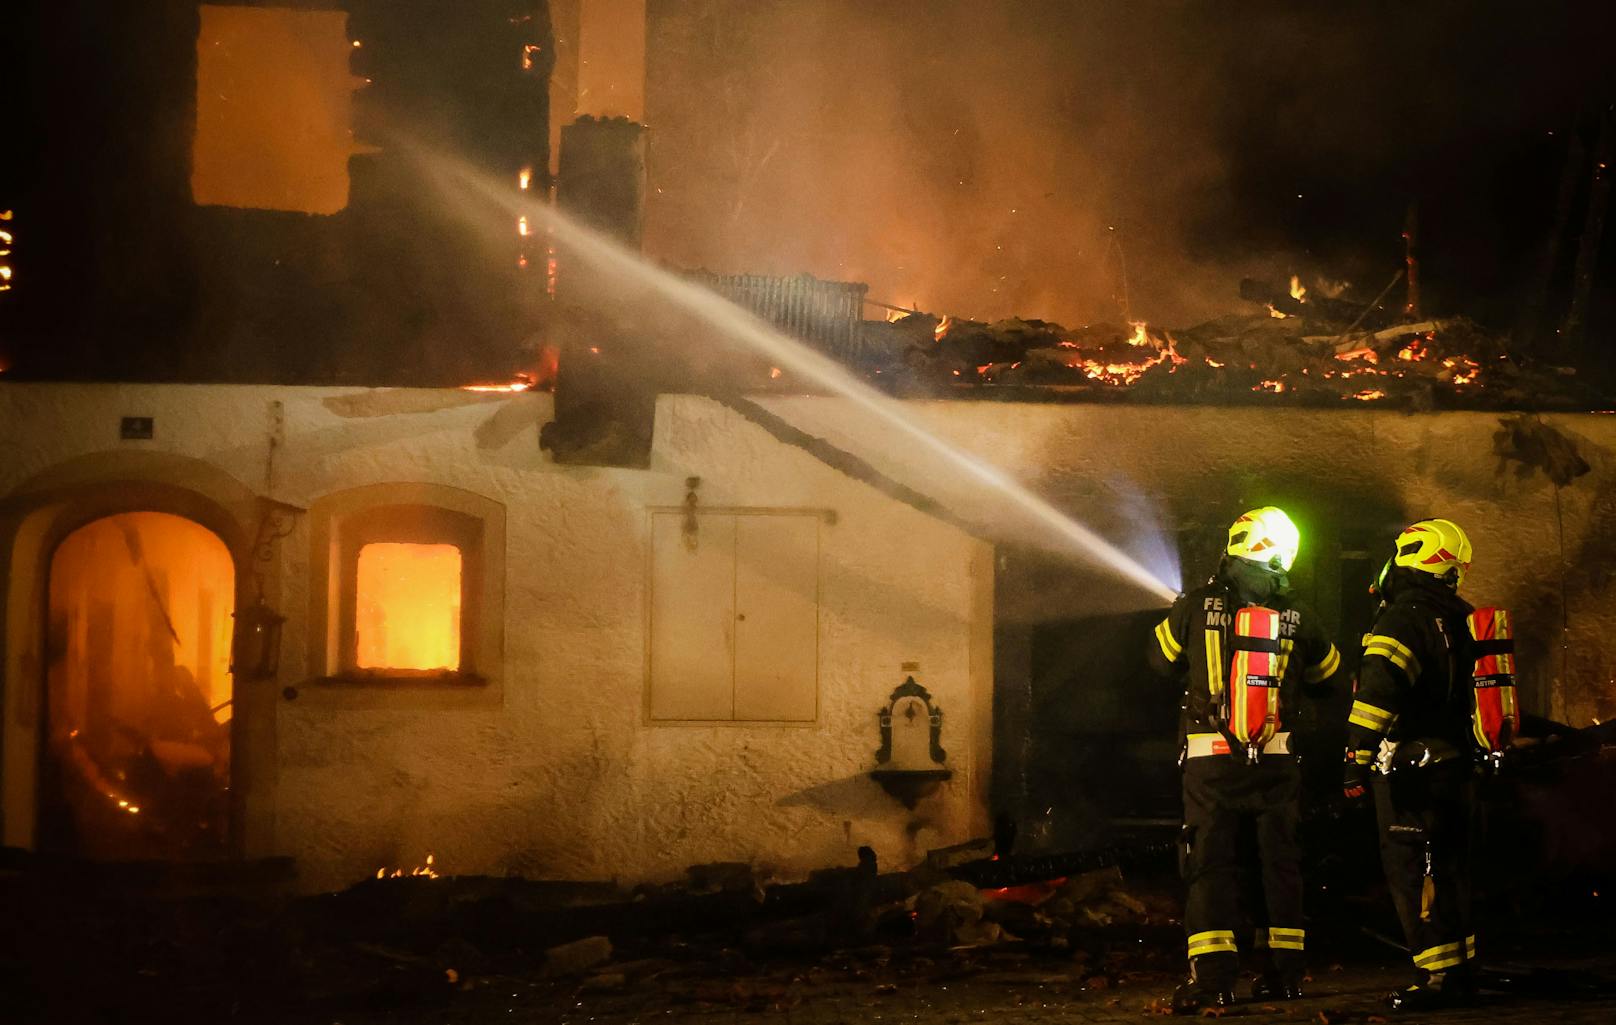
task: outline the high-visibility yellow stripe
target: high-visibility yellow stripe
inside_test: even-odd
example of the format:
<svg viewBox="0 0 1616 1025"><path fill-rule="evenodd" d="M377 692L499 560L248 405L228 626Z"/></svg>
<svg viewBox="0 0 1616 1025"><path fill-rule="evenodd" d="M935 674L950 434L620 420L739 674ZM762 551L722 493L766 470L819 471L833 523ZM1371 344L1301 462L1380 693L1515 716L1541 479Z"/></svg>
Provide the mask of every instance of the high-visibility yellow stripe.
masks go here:
<svg viewBox="0 0 1616 1025"><path fill-rule="evenodd" d="M1474 935L1466 936L1465 945L1465 957L1467 960L1476 958L1476 938Z"/></svg>
<svg viewBox="0 0 1616 1025"><path fill-rule="evenodd" d="M1363 657L1379 656L1391 662L1404 672L1411 681L1416 680L1419 674L1418 661L1398 651L1385 645L1376 644L1365 648Z"/></svg>
<svg viewBox="0 0 1616 1025"><path fill-rule="evenodd" d="M1210 627L1205 632L1205 643L1209 694L1216 699L1222 694L1224 687L1223 667L1221 649L1221 631Z"/></svg>
<svg viewBox="0 0 1616 1025"><path fill-rule="evenodd" d="M1335 646L1331 644L1328 653L1317 665L1307 668L1304 672L1304 680L1309 683L1317 683L1332 676L1339 668L1341 663L1341 655Z"/></svg>
<svg viewBox="0 0 1616 1025"><path fill-rule="evenodd" d="M1165 658L1171 663L1177 662L1182 652L1182 646L1173 635L1169 618L1164 620L1154 629L1157 641Z"/></svg>
<svg viewBox="0 0 1616 1025"><path fill-rule="evenodd" d="M1413 960L1416 967L1432 971L1439 970L1459 964L1465 959L1464 942L1455 942L1426 949L1414 955Z"/></svg>
<svg viewBox="0 0 1616 1025"><path fill-rule="evenodd" d="M1413 680L1419 676L1419 661L1412 651L1405 645L1393 637L1375 634L1370 636L1365 644L1365 656L1378 655L1387 659L1404 671Z"/></svg>
<svg viewBox="0 0 1616 1025"><path fill-rule="evenodd" d="M1249 720L1248 688L1243 684L1236 686L1237 682L1243 681L1249 672L1249 653L1237 650L1232 659L1231 675L1232 719L1231 727L1236 739L1243 742L1249 742L1250 738L1247 734L1246 726Z"/></svg>
<svg viewBox="0 0 1616 1025"><path fill-rule="evenodd" d="M1373 762L1375 752L1370 749L1362 749L1351 752L1353 762L1358 765L1369 765Z"/></svg>
<svg viewBox="0 0 1616 1025"><path fill-rule="evenodd" d="M1271 948L1301 951L1305 949L1305 930L1298 929L1271 927L1268 931L1268 943Z"/></svg>
<svg viewBox="0 0 1616 1025"><path fill-rule="evenodd" d="M1380 733L1386 732L1395 718L1395 714L1362 701L1354 700L1349 717L1349 723Z"/></svg>
<svg viewBox="0 0 1616 1025"><path fill-rule="evenodd" d="M1210 930L1191 935L1187 940L1188 956L1193 957L1208 953L1225 952L1238 952L1233 932L1229 930Z"/></svg>

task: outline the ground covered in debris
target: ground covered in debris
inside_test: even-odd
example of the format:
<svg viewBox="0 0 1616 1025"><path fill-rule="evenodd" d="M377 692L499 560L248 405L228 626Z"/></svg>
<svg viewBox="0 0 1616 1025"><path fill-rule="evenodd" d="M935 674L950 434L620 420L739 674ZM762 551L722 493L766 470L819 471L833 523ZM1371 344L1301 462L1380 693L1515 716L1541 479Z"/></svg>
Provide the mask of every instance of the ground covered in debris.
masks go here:
<svg viewBox="0 0 1616 1025"><path fill-rule="evenodd" d="M1046 959L1005 952L971 958L957 956L940 965L925 958L899 965L876 958L866 964L838 959L824 965L783 967L738 974L701 984L647 983L611 993L511 979L491 980L486 992L468 995L441 1009L341 1017L349 1025L387 1021L469 1023L501 1021L622 1024L670 1021L721 1023L773 1020L801 1025L907 1022L965 1025L972 1023L1091 1023L1136 1022L1166 1015L1163 1000L1175 980L1170 972L1137 969L1120 972L1113 981ZM1516 1021L1600 1025L1616 1017L1616 997L1580 998L1559 995L1486 993L1471 1006L1431 1014L1397 1015L1381 1006L1382 994L1406 981L1393 967L1337 966L1315 975L1307 998L1283 1005L1247 1002L1214 1017L1260 1022L1359 1025L1390 1021L1472 1023ZM1616 968L1616 957L1601 963Z"/></svg>
<svg viewBox="0 0 1616 1025"><path fill-rule="evenodd" d="M1085 858L977 858L969 846L914 872L878 874L872 859L798 883L767 886L744 865L699 866L680 884L622 892L608 885L420 876L369 880L342 893L300 898L273 896L261 879L248 886L171 869L146 870L132 886L128 872L32 862L0 872L0 901L8 915L0 946L0 988L9 1022L194 1021L392 1023L736 1021L833 1022L1111 1022L1158 1015L1183 961L1172 868L1155 848ZM1616 942L1598 898L1584 889L1574 912L1547 915L1542 904L1515 905L1505 917L1538 923L1482 930L1489 959L1514 971L1509 992L1428 1020L1607 1022L1616 1012ZM1332 1025L1383 1020L1377 997L1401 981L1401 956L1372 934L1393 927L1382 894L1337 900L1312 925L1314 976L1308 1000L1286 1005L1245 1004L1228 1016ZM1017 880L1063 869L1075 871L1030 882Z"/></svg>

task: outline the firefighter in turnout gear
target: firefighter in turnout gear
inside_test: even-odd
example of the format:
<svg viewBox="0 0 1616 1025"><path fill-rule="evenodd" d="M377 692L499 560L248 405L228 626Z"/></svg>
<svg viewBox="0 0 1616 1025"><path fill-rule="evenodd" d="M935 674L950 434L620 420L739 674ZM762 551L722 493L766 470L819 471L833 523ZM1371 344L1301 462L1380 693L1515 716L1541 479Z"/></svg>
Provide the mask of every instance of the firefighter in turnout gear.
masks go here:
<svg viewBox="0 0 1616 1025"><path fill-rule="evenodd" d="M1483 745L1488 756L1501 755L1514 721L1513 654L1508 649L1508 617L1502 609L1475 610L1457 594L1472 559L1472 546L1462 529L1447 519L1428 519L1410 525L1397 538L1395 551L1374 588L1383 601L1365 642L1357 689L1349 717L1344 792L1352 801L1373 791L1384 871L1413 960L1417 981L1387 998L1394 1008L1423 1008L1461 1001L1471 995L1475 938L1471 928L1469 862L1474 799L1474 753Z"/></svg>
<svg viewBox="0 0 1616 1025"><path fill-rule="evenodd" d="M1184 678L1182 766L1184 818L1179 855L1187 890L1185 916L1190 971L1173 995L1173 1010L1182 1013L1233 1003L1238 967L1236 930L1240 922L1237 840L1244 821L1255 821L1266 915L1255 944L1268 952L1267 965L1252 994L1259 1000L1300 997L1305 936L1298 838L1300 773L1283 724L1300 691L1323 695L1342 662L1316 617L1287 598L1288 575L1299 548L1299 531L1282 510L1267 506L1242 515L1230 528L1228 545L1216 575L1203 586L1179 596L1155 632L1148 656L1155 670Z"/></svg>

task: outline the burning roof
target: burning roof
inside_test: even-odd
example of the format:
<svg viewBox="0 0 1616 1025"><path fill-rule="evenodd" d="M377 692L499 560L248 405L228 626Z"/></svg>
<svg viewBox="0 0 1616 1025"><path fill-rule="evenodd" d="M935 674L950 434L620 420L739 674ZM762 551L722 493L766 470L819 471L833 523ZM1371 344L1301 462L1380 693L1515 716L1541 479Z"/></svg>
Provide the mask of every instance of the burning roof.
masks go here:
<svg viewBox="0 0 1616 1025"><path fill-rule="evenodd" d="M1242 283L1242 296L1263 306L1261 312L1227 316L1182 330L1164 330L1141 322L1092 324L1076 329L1038 320L1009 319L990 324L917 312L885 323L866 323L865 351L871 372L899 392L966 393L974 397L1127 399L1152 402L1240 403L1249 401L1320 405L1361 402L1416 408L1589 408L1599 404L1596 394L1576 379L1574 370L1535 362L1510 349L1510 341L1461 316L1399 323L1376 303L1367 307L1311 294L1295 277L1281 290L1250 281Z"/></svg>

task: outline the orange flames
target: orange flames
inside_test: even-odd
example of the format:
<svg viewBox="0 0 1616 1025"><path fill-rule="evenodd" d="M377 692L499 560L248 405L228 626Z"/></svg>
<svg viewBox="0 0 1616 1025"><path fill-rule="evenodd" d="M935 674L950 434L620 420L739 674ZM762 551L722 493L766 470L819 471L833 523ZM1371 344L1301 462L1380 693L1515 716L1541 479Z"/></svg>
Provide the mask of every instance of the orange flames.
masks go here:
<svg viewBox="0 0 1616 1025"><path fill-rule="evenodd" d="M516 380L502 384L473 384L460 386L460 390L487 393L519 393L531 390L534 386L533 382L524 376L519 376Z"/></svg>
<svg viewBox="0 0 1616 1025"><path fill-rule="evenodd" d="M945 314L939 321L934 330L934 341L941 341L948 333L953 324L953 318L949 315Z"/></svg>
<svg viewBox="0 0 1616 1025"><path fill-rule="evenodd" d="M357 665L363 670L452 671L460 668L460 620L462 559L460 549L452 544L420 544L385 542L364 545L359 551L357 573Z"/></svg>
<svg viewBox="0 0 1616 1025"><path fill-rule="evenodd" d="M531 167L523 167L518 174L518 189L525 191L530 188L532 176L532 171Z"/></svg>
<svg viewBox="0 0 1616 1025"><path fill-rule="evenodd" d="M1442 365L1448 371L1453 371L1449 382L1457 386L1463 386L1474 382L1479 374L1480 368L1479 364L1467 357L1460 356L1447 358L1442 361Z"/></svg>
<svg viewBox="0 0 1616 1025"><path fill-rule="evenodd" d="M1159 341L1149 336L1147 322L1135 321L1129 323L1134 332L1125 340L1128 347L1148 349L1154 354L1146 358L1122 360L1107 357L1095 358L1085 357L1067 360L1067 366L1082 370L1088 379L1112 385L1131 385L1155 366L1167 363L1171 372L1187 360L1176 351L1172 337ZM1072 342L1061 342L1061 348L1081 348Z"/></svg>
<svg viewBox="0 0 1616 1025"><path fill-rule="evenodd" d="M1298 275L1292 274L1290 278L1289 294L1295 301L1306 303L1307 290L1301 283Z"/></svg>
<svg viewBox="0 0 1616 1025"><path fill-rule="evenodd" d="M1373 348L1361 347L1336 354L1335 359L1344 362L1350 362L1356 360L1361 360L1370 364L1377 364L1379 360L1378 354Z"/></svg>
<svg viewBox="0 0 1616 1025"><path fill-rule="evenodd" d="M11 283L13 275L13 269L8 265L0 262L0 292L7 291L13 287ZM13 237L9 231L0 230L0 256L10 256ZM14 217L14 211L10 209L0 211L0 221L11 221Z"/></svg>
<svg viewBox="0 0 1616 1025"><path fill-rule="evenodd" d="M419 877L434 879L441 878L434 866L434 856L428 852L424 864L407 870L400 868L390 870L384 867L378 869L375 876L376 879Z"/></svg>
<svg viewBox="0 0 1616 1025"><path fill-rule="evenodd" d="M1398 360L1413 362L1422 361L1430 355L1428 343L1435 341L1436 331L1431 331L1423 335L1414 337L1407 345L1398 351L1397 356Z"/></svg>

